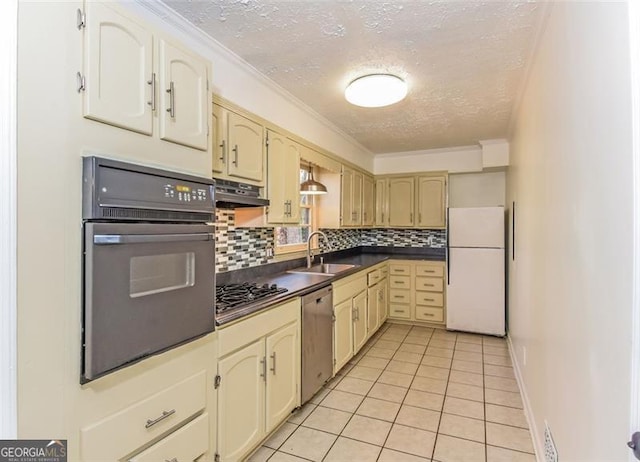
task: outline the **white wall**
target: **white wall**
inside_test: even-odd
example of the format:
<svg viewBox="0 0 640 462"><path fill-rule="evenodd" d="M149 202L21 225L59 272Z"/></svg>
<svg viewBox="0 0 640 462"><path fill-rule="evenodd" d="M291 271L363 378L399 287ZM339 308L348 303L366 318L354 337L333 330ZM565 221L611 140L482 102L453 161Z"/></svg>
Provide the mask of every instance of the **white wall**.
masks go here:
<svg viewBox="0 0 640 462"><path fill-rule="evenodd" d="M506 197L506 174L503 170L496 172L491 172L464 174L453 174L449 175L449 207L472 207L505 206Z"/></svg>
<svg viewBox="0 0 640 462"><path fill-rule="evenodd" d="M545 419L549 423L562 461L629 460L629 450L625 444L629 436L632 279L632 169L629 58L626 3L601 2L558 2L552 6L546 32L542 35L511 139L511 164L508 174L508 203L516 202L516 261L510 263L509 306L509 330L540 447Z"/></svg>

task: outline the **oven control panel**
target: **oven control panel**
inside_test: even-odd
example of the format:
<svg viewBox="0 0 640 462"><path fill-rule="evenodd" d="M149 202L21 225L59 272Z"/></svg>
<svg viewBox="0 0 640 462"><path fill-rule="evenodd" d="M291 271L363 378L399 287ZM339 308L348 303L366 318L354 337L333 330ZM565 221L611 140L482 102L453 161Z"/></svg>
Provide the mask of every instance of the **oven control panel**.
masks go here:
<svg viewBox="0 0 640 462"><path fill-rule="evenodd" d="M179 202L205 202L210 200L209 190L201 187L194 187L190 185L182 184L177 184L167 183L164 187L164 197L172 200L176 200Z"/></svg>

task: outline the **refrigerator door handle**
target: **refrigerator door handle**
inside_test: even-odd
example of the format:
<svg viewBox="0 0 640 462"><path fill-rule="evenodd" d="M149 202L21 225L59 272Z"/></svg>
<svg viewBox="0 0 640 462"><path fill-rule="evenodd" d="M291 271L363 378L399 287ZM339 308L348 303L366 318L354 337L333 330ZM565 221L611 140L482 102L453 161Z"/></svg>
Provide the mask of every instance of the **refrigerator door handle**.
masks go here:
<svg viewBox="0 0 640 462"><path fill-rule="evenodd" d="M450 231L449 222L449 207L447 207L447 211L446 222L447 226L446 231L446 247L445 254L447 269L447 285L450 285L450 263L449 240Z"/></svg>

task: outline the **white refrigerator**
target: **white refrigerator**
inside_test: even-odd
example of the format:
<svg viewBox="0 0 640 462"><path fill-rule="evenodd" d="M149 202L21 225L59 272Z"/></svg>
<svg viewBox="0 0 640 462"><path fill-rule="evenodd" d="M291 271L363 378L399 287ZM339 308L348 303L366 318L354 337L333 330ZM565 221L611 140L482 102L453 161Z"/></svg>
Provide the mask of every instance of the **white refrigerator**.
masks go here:
<svg viewBox="0 0 640 462"><path fill-rule="evenodd" d="M504 207L482 207L478 208L448 208L447 297L446 309L447 315L446 329L501 336L505 336L505 241L504 234L505 212Z"/></svg>

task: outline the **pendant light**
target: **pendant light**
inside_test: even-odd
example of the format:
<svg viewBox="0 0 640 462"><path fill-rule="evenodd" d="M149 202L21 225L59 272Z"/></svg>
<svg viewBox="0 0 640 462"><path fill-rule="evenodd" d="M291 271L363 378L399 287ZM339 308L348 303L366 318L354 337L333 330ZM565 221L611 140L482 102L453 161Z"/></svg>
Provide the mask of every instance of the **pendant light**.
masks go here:
<svg viewBox="0 0 640 462"><path fill-rule="evenodd" d="M300 186L300 194L315 195L326 194L327 190L326 186L314 180L313 171L313 167L311 164L309 167L310 178L302 183Z"/></svg>

